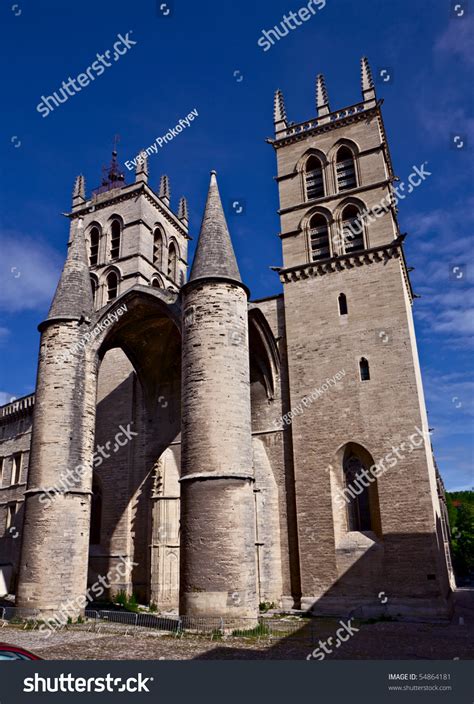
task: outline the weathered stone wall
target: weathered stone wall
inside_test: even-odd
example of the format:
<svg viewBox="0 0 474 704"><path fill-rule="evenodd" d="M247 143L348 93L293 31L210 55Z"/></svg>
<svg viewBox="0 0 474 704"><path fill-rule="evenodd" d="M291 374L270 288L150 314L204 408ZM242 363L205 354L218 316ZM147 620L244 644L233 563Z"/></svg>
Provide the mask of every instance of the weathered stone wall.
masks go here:
<svg viewBox="0 0 474 704"><path fill-rule="evenodd" d="M15 591L21 545L24 508L24 493L27 481L31 439L33 403L34 397L30 397L16 401L16 405L23 406L25 401L30 402L27 408L14 411L15 402L5 407L6 412L0 419L0 569L3 579L0 575L0 596L2 592ZM13 457L21 453L21 471L18 482L13 475ZM10 507L14 508L15 514L12 524L7 528L7 514Z"/></svg>
<svg viewBox="0 0 474 704"><path fill-rule="evenodd" d="M189 615L230 615L252 617L257 613L255 546L254 482L252 461L247 299L243 287L229 282L217 281L190 285L184 292L183 311L183 348L182 369L183 389L182 440L181 581L180 610Z"/></svg>
<svg viewBox="0 0 474 704"><path fill-rule="evenodd" d="M71 608L71 616L81 612L80 598L84 595L86 585L92 475L91 462L93 447L96 389L95 363L84 351L64 357L60 353L69 350L79 341L85 327L74 320L48 324L41 337L31 453L23 531L23 538L17 602L19 607L38 608L46 614L56 614L65 603L76 603ZM46 491L60 488L55 492L47 495Z"/></svg>
<svg viewBox="0 0 474 704"><path fill-rule="evenodd" d="M442 599L448 594L445 576L439 568L435 511L427 454L429 440L427 436L417 441L420 445L411 452L401 452L404 457L377 479L381 519L382 541L373 546L368 542L348 544L346 537L345 508L338 508L331 485L331 471L342 472L339 450L349 442L356 442L366 449L376 462L384 458L393 446L398 447L420 429L427 431L426 421L421 414L410 328L408 321L403 278L399 259L395 258L286 284L285 295L291 397L292 407L339 372L344 371L343 378L333 384L292 421L302 582L305 606L317 604L322 597L346 596L348 602L357 597L365 597L377 604L377 595L380 590L406 600L423 599L442 610ZM354 550L359 554L357 573L337 556L339 547L347 554ZM360 381L359 361L362 356L370 362L370 381ZM340 316L337 301L340 292L347 296L348 315ZM383 572L380 571L380 547L383 551Z"/></svg>

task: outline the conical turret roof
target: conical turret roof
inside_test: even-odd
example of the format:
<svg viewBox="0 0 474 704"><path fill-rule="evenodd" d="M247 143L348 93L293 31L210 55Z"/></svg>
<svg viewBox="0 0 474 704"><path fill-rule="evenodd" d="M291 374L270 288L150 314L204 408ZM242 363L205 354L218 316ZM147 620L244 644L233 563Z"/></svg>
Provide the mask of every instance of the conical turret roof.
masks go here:
<svg viewBox="0 0 474 704"><path fill-rule="evenodd" d="M79 318L84 315L90 315L93 309L93 300L82 219L80 218L72 225L67 255L48 315L48 319L61 317L72 318Z"/></svg>
<svg viewBox="0 0 474 704"><path fill-rule="evenodd" d="M212 170L208 195L200 233L189 280L189 282L207 278L224 278L241 283L241 279L222 205L216 177L216 172Z"/></svg>

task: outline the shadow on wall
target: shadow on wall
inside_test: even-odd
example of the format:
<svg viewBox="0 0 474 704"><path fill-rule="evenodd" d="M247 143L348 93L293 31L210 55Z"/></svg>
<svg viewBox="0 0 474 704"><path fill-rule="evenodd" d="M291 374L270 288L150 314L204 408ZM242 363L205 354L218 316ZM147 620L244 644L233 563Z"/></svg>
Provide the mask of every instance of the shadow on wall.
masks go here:
<svg viewBox="0 0 474 704"><path fill-rule="evenodd" d="M216 647L195 659L267 659L304 658L315 649L320 638L332 637L333 651L337 631L343 623L350 624L342 630L350 636L341 640L348 641L354 631L354 640L345 653L341 643L341 650L336 652L339 658L363 657L367 649L367 634L360 636L357 619L364 619L433 622L446 624L452 615L453 607L452 593L446 577L424 572L424 565L432 561L434 542L434 534L390 534L379 540L372 534L361 534L374 544L318 599L313 602L305 615L319 617L303 619L301 628L267 648L262 649L248 648ZM385 657L398 659L411 658L414 650L412 635L409 640L396 637L390 640L382 655L372 646L373 655L364 656L379 659ZM446 657L443 643L436 651L437 637L433 634L429 658L442 659ZM358 636L361 653L356 649ZM425 555L431 560L423 560Z"/></svg>

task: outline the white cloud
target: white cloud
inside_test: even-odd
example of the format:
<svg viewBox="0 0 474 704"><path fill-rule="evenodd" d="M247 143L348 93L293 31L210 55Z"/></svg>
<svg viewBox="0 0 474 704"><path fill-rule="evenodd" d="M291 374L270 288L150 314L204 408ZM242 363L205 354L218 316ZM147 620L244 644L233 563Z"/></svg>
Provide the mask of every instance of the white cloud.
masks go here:
<svg viewBox="0 0 474 704"><path fill-rule="evenodd" d="M12 313L27 310L41 309L49 305L59 278L62 262L61 255L47 243L38 238L10 231L0 234L0 244L2 255L0 262L0 274L2 281L2 288L0 298L0 309Z"/></svg>
<svg viewBox="0 0 474 704"><path fill-rule="evenodd" d="M474 66L474 18L468 15L463 18L454 18L450 20L447 30L439 37L435 45L435 52L442 55L451 54L459 58L470 66Z"/></svg>
<svg viewBox="0 0 474 704"><path fill-rule="evenodd" d="M17 398L11 392L1 391L0 392L0 406L2 406L11 402Z"/></svg>

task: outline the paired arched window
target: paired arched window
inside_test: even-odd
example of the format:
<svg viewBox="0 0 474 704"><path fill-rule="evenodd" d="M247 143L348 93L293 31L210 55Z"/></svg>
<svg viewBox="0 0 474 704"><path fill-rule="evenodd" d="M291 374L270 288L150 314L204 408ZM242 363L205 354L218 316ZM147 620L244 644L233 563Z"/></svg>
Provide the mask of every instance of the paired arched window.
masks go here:
<svg viewBox="0 0 474 704"><path fill-rule="evenodd" d="M109 302L117 297L118 289L118 277L115 271L111 271L107 276L106 282L107 286L107 301Z"/></svg>
<svg viewBox="0 0 474 704"><path fill-rule="evenodd" d="M348 527L348 531L372 531L372 526L369 489L370 485L364 487L364 482L360 481L358 477L363 477L362 472L364 466L359 458L355 454L350 454L344 461L344 482L348 497L347 513Z"/></svg>
<svg viewBox="0 0 474 704"><path fill-rule="evenodd" d="M100 234L99 229L95 226L90 229L90 243L89 262L90 266L94 266L98 264L99 246Z"/></svg>
<svg viewBox="0 0 474 704"><path fill-rule="evenodd" d="M369 363L367 359L363 357L362 357L359 362L360 377L361 381L365 381L370 380L370 374Z"/></svg>
<svg viewBox="0 0 474 704"><path fill-rule="evenodd" d="M110 254L111 260L119 258L120 254L121 234L121 224L119 220L116 219L112 221L111 228Z"/></svg>
<svg viewBox="0 0 474 704"><path fill-rule="evenodd" d="M328 222L325 216L317 212L311 219L309 225L309 231L311 251L311 257L313 261L317 261L330 258L329 231Z"/></svg>
<svg viewBox="0 0 474 704"><path fill-rule="evenodd" d="M323 197L325 194L324 190L323 171L322 164L319 158L315 156L310 156L306 162L305 169L305 177L306 199L307 200Z"/></svg>
<svg viewBox="0 0 474 704"><path fill-rule="evenodd" d="M153 235L153 263L158 269L162 269L163 255L163 236L160 228L155 228Z"/></svg>
<svg viewBox="0 0 474 704"><path fill-rule="evenodd" d="M168 266L167 275L172 281L176 281L177 273L177 254L176 245L172 241L169 246L168 257Z"/></svg>
<svg viewBox="0 0 474 704"><path fill-rule="evenodd" d="M102 492L100 484L97 478L94 475L93 480L91 503L90 545L99 545L101 541L102 508Z"/></svg>
<svg viewBox="0 0 474 704"><path fill-rule="evenodd" d="M340 315L347 315L348 313L347 299L344 293L341 293L338 298L339 312Z"/></svg>
<svg viewBox="0 0 474 704"><path fill-rule="evenodd" d="M351 204L345 207L342 213L342 230L344 249L345 254L350 253L364 249L364 225L361 217L359 208L355 205Z"/></svg>
<svg viewBox="0 0 474 704"><path fill-rule="evenodd" d="M338 191L345 191L356 187L357 183L354 156L352 150L346 146L341 146L337 152L336 159L336 175Z"/></svg>

